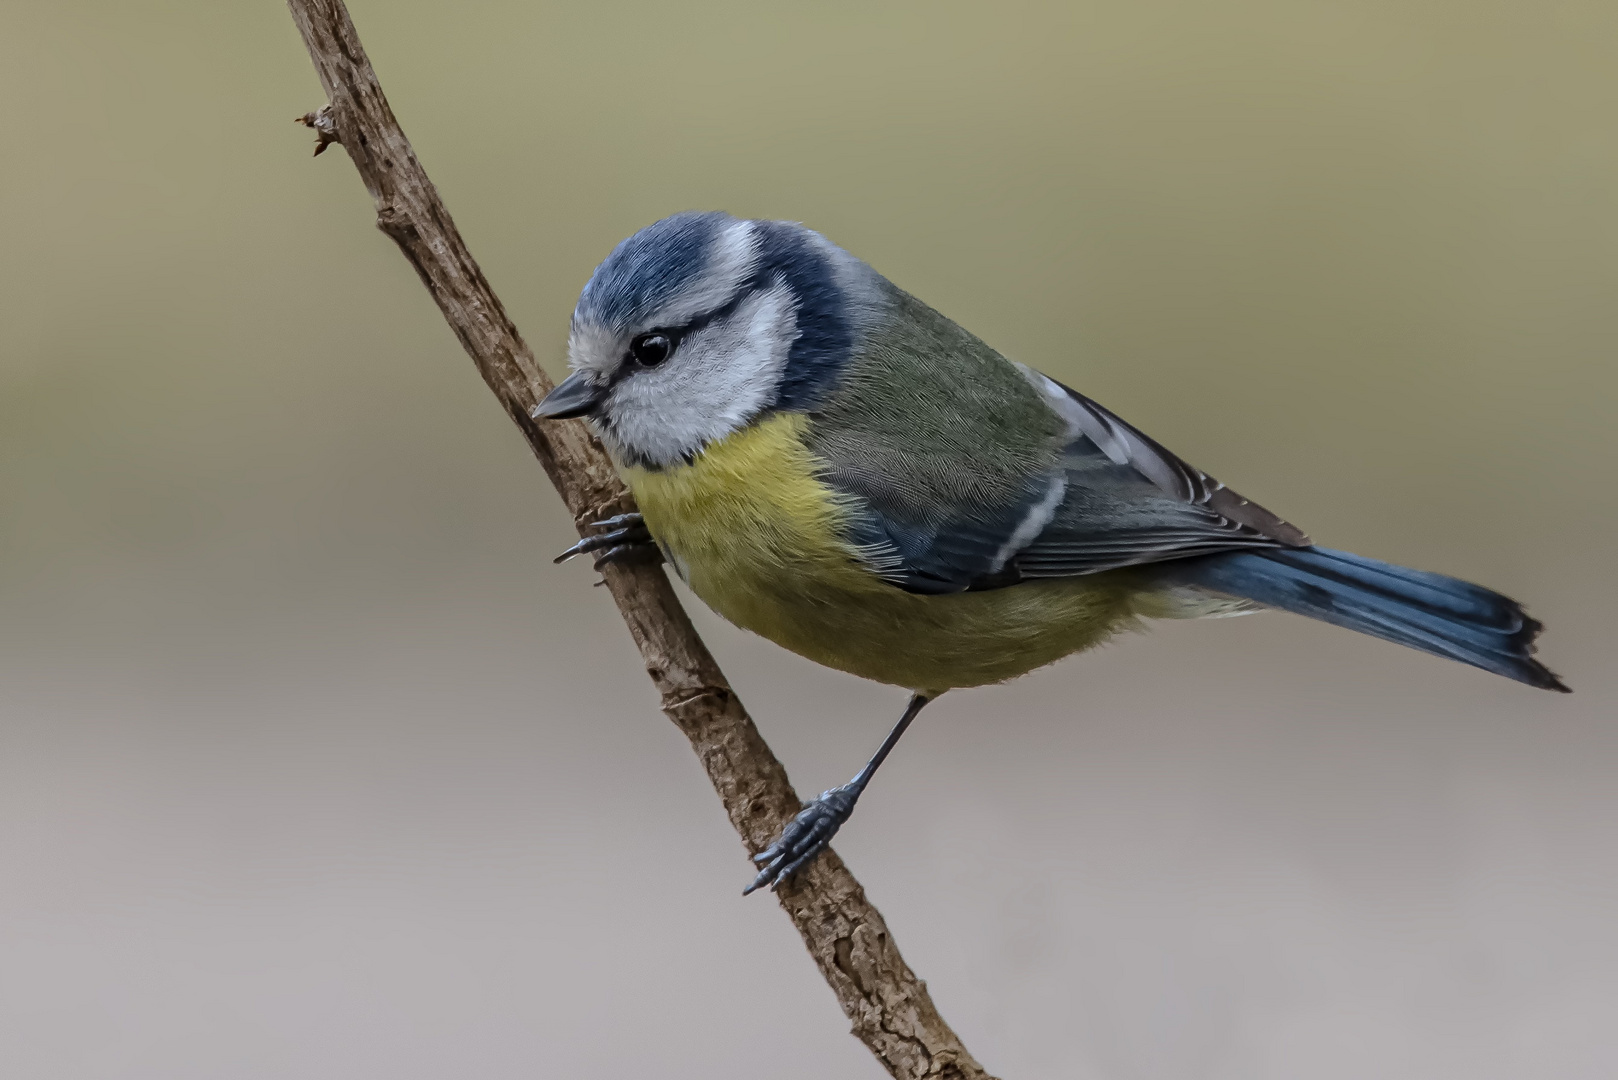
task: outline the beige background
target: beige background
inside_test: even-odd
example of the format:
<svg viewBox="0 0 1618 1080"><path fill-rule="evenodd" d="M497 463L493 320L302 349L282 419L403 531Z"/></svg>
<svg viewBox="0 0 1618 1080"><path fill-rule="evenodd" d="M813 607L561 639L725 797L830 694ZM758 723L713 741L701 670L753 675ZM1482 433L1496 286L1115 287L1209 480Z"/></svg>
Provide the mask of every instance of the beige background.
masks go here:
<svg viewBox="0 0 1618 1080"><path fill-rule="evenodd" d="M355 15L400 116L493 281L553 373L576 291L613 242L670 211L702 206L807 221L1012 355L1074 382L1200 465L1339 547L1479 579L1527 600L1549 626L1544 655L1579 691L1566 699L1285 615L1163 629L993 691L952 694L905 740L839 844L973 1052L1008 1079L1598 1080L1618 1073L1617 675L1613 661L1618 241L1618 7L1600 2L685 4L355 0ZM878 1077L771 899L739 896L748 867L686 745L656 710L620 624L585 567L548 565L571 533L565 515L370 210L341 152L309 160L310 135L289 122L321 97L286 13L274 0L6 0L0 27L0 1054L7 1077L64 1080ZM903 695L822 671L702 614L702 624L802 791L842 782L880 738Z"/></svg>

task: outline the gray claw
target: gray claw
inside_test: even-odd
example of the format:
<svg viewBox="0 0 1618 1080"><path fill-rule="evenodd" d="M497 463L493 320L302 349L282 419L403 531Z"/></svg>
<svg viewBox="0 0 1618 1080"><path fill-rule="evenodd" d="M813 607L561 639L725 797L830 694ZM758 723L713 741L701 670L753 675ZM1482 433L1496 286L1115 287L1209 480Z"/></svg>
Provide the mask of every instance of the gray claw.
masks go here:
<svg viewBox="0 0 1618 1080"><path fill-rule="evenodd" d="M638 562L656 565L664 562L661 550L651 543L633 543L614 546L602 552L595 560L593 566L598 571L608 563L631 563Z"/></svg>
<svg viewBox="0 0 1618 1080"><path fill-rule="evenodd" d="M559 564L575 556L605 549L605 554L598 557L595 564L597 569L606 562L622 561L623 556L617 553L621 550L633 550L656 545L641 515L636 513L619 515L587 524L588 529L606 528L611 531L586 536L552 560Z"/></svg>
<svg viewBox="0 0 1618 1080"><path fill-rule="evenodd" d="M588 537L581 540L554 558L552 564L560 564L577 555L585 553L589 550L594 537Z"/></svg>
<svg viewBox="0 0 1618 1080"><path fill-rule="evenodd" d="M773 891L824 850L838 830L851 814L859 793L852 784L822 792L819 797L809 802L783 831L780 837L766 849L753 857L753 862L763 864L755 879L744 891L744 896L768 884Z"/></svg>

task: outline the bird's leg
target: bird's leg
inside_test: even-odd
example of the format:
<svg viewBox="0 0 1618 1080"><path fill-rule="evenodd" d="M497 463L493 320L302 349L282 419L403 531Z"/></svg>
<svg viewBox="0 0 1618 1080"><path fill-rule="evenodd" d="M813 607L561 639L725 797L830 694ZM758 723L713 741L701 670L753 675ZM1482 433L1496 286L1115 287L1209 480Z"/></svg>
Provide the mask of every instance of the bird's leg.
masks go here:
<svg viewBox="0 0 1618 1080"><path fill-rule="evenodd" d="M577 555L596 552L594 567L598 570L609 563L635 561L662 562L662 555L639 513L628 513L588 523L585 527L591 529L605 529L609 531L585 537L555 558L554 563L561 563Z"/></svg>
<svg viewBox="0 0 1618 1080"><path fill-rule="evenodd" d="M904 713L871 759L848 784L828 790L809 802L768 848L752 858L762 866L754 881L743 891L745 895L765 885L775 889L820 853L851 815L856 802L873 775L918 713L932 699L919 693L913 695Z"/></svg>

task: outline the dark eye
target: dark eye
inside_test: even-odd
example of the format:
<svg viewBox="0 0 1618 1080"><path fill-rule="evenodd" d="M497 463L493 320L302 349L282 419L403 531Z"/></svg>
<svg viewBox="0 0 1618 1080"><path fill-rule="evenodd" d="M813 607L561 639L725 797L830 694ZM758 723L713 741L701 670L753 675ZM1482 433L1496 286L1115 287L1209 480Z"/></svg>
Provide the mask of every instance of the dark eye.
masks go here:
<svg viewBox="0 0 1618 1080"><path fill-rule="evenodd" d="M629 349L631 358L643 367L654 367L664 362L672 353L674 344L669 336L660 332L653 332L637 336L631 341Z"/></svg>

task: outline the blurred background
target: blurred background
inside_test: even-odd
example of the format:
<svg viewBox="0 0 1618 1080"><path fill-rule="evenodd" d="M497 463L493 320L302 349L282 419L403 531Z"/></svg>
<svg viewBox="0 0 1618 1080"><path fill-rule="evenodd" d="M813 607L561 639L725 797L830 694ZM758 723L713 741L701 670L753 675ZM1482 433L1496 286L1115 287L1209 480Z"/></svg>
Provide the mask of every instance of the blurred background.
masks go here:
<svg viewBox="0 0 1618 1080"><path fill-rule="evenodd" d="M998 689L949 695L905 741L838 844L970 1049L999 1076L1093 1080L1593 1080L1618 1074L1618 862L1614 354L1618 347L1618 7L1593 0L822 4L352 0L353 13L396 110L495 286L554 375L575 293L615 241L666 213L695 207L806 221L1009 354L1070 382L1330 545L1479 580L1525 600L1548 626L1542 654L1578 691L1564 698L1286 615L1160 628ZM772 899L740 896L749 865L687 745L660 713L618 618L585 565L549 565L573 534L560 504L373 214L350 163L290 122L323 98L282 4L69 0L0 6L0 698L0 1053L8 1076L80 1080L879 1076ZM817 668L697 612L701 626L803 793L846 781L896 716L904 694Z"/></svg>

